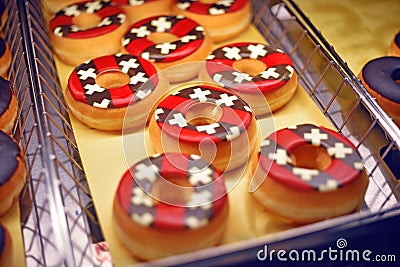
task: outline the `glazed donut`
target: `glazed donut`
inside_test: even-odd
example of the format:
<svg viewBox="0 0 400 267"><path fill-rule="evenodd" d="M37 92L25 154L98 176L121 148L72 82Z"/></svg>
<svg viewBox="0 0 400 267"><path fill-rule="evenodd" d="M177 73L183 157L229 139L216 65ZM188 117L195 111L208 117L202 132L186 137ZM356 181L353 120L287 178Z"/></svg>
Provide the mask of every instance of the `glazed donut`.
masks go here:
<svg viewBox="0 0 400 267"><path fill-rule="evenodd" d="M63 62L74 66L78 65L87 60L106 55L114 54L120 52L121 47L119 41L127 30L128 26L125 13L120 7L114 6L106 0L100 1L91 1L81 2L67 6L55 14L50 23L50 38L54 51Z"/></svg>
<svg viewBox="0 0 400 267"><path fill-rule="evenodd" d="M0 267L6 267L11 266L12 252L12 243L10 235L7 229L0 223Z"/></svg>
<svg viewBox="0 0 400 267"><path fill-rule="evenodd" d="M400 57L400 32L396 34L391 43L389 49L389 56L395 56Z"/></svg>
<svg viewBox="0 0 400 267"><path fill-rule="evenodd" d="M4 78L7 78L8 71L10 67L11 63L11 54L9 46L7 42L1 37L0 38L0 76Z"/></svg>
<svg viewBox="0 0 400 267"><path fill-rule="evenodd" d="M162 74L158 74L154 65L150 62L142 58L127 54L118 54L100 57L90 60L78 66L74 69L69 77L65 97L66 103L74 115L84 123L93 128L105 130L121 130L124 124L131 129L145 127L148 115L143 110L153 106L169 85L168 84ZM127 107L129 106L130 112L126 115Z"/></svg>
<svg viewBox="0 0 400 267"><path fill-rule="evenodd" d="M0 78L0 130L6 132L7 134L11 134L18 114L18 104L17 99L15 95L12 90L12 86L10 82L1 77Z"/></svg>
<svg viewBox="0 0 400 267"><path fill-rule="evenodd" d="M6 213L18 199L21 192L25 184L26 176L26 172L25 161L24 156L18 144L7 134L1 131L0 132L0 162L1 160L0 169L0 216Z"/></svg>
<svg viewBox="0 0 400 267"><path fill-rule="evenodd" d="M309 124L305 124L279 130L268 137L264 140L260 149L258 162L256 161L254 180L256 178L258 188L252 190L255 198L267 209L274 213L289 219L297 223L306 223L313 222L350 213L360 209L368 184L368 177L363 169L362 158L349 140L335 131Z"/></svg>
<svg viewBox="0 0 400 267"><path fill-rule="evenodd" d="M183 15L196 21L201 25L205 27L214 42L218 42L232 38L239 34L249 26L252 17L251 10L250 1L246 0L217 0L213 1L193 0L177 0L173 9L176 14Z"/></svg>
<svg viewBox="0 0 400 267"><path fill-rule="evenodd" d="M183 153L200 155L220 171L237 169L247 163L255 145L257 128L254 116L251 110L239 96L226 89L204 84L199 84L192 86L186 86L168 96L159 103L155 110L154 116L150 118L149 133L153 149L156 153L169 152Z"/></svg>
<svg viewBox="0 0 400 267"><path fill-rule="evenodd" d="M111 0L112 3L121 6L125 12L128 20L130 24L132 24L143 19L159 15L170 15L172 6L172 0Z"/></svg>
<svg viewBox="0 0 400 267"><path fill-rule="evenodd" d="M359 74L359 78L367 90L382 108L394 121L400 127L400 83L397 81L400 81L400 57L380 57L370 61L364 66Z"/></svg>
<svg viewBox="0 0 400 267"><path fill-rule="evenodd" d="M142 160L130 168L122 177L115 195L113 209L114 228L119 239L131 252L135 256L140 259L148 260L205 248L216 245L222 240L229 210L227 193L223 178L218 171L196 155L170 154L158 155Z"/></svg>
<svg viewBox="0 0 400 267"><path fill-rule="evenodd" d="M212 43L203 27L196 22L188 18L181 16L157 16L142 20L132 25L122 41L123 46L126 52L138 56L140 56L153 62L164 72L170 82L186 81L198 75L200 63L178 65L184 63L198 61L204 61L212 49Z"/></svg>
<svg viewBox="0 0 400 267"><path fill-rule="evenodd" d="M270 111L276 110L283 106L292 98L297 86L297 75L294 70L293 63L289 56L281 50L272 48L264 44L258 43L233 43L221 47L214 50L208 57L206 63L200 73L201 80L208 81L212 81L237 93L249 104L256 116L270 112L266 106L266 100L269 105Z"/></svg>

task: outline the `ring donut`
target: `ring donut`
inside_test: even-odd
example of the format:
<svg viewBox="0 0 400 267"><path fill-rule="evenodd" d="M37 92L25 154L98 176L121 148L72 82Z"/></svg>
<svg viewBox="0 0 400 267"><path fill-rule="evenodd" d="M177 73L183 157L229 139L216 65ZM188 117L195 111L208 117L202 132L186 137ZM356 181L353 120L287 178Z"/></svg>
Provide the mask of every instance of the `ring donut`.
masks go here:
<svg viewBox="0 0 400 267"><path fill-rule="evenodd" d="M18 201L19 196L25 184L26 177L26 173L25 162L23 154L18 144L7 134L1 131L0 132L0 202L0 216L4 214L11 208L14 203Z"/></svg>
<svg viewBox="0 0 400 267"><path fill-rule="evenodd" d="M125 246L138 258L149 260L212 246L220 242L224 230L228 212L228 199L224 181L220 173L198 156L181 154L168 153L151 157L138 162L127 171L121 179L114 200L114 224L117 235Z"/></svg>
<svg viewBox="0 0 400 267"><path fill-rule="evenodd" d="M199 64L192 63L190 66L185 63L180 69L178 65L184 63L196 61L204 61L212 49L212 42L202 27L196 22L183 16L157 16L142 20L134 24L125 35L122 41L123 46L126 52L138 56L140 56L156 64L162 70L175 66L174 68L164 71L170 82L175 82L188 80L194 77L198 74Z"/></svg>
<svg viewBox="0 0 400 267"><path fill-rule="evenodd" d="M394 57L388 56L374 59L366 63L359 74L359 78L367 90L382 108L394 121L400 127L400 83L398 82L400 79L400 57Z"/></svg>
<svg viewBox="0 0 400 267"><path fill-rule="evenodd" d="M6 132L7 134L11 134L17 118L18 114L18 104L17 99L15 95L12 90L12 86L10 82L1 77L0 78L0 130Z"/></svg>
<svg viewBox="0 0 400 267"><path fill-rule="evenodd" d="M74 114L83 122L88 125L97 129L110 130L121 130L124 123L130 127L145 127L147 116L143 110L148 106L152 106L164 92L167 83L162 75L158 75L155 66L150 62L142 58L127 54L118 54L100 57L90 60L80 65L74 69L69 78L66 93L66 103ZM125 116L128 105L130 110L129 114L134 113L134 117ZM122 78L126 78L126 82L121 82L121 74Z"/></svg>
<svg viewBox="0 0 400 267"><path fill-rule="evenodd" d="M164 151L180 152L201 155L219 170L231 170L241 166L248 161L250 152L255 145L255 139L256 125L254 116L251 110L243 100L237 95L226 89L209 85L199 84L200 85L183 88L168 96L158 104L155 111L155 115L151 117L149 128L150 136L155 153L161 153ZM204 140L213 142L215 146L212 145L201 147Z"/></svg>
<svg viewBox="0 0 400 267"><path fill-rule="evenodd" d="M11 266L12 244L11 238L9 233L7 229L0 223L0 267L4 267Z"/></svg>
<svg viewBox="0 0 400 267"><path fill-rule="evenodd" d="M191 0L177 0L173 9L175 13L186 16L198 22L206 28L214 42L218 42L232 38L240 33L247 28L251 20L251 10L250 1L246 0L222 0L214 1L211 3L205 1Z"/></svg>
<svg viewBox="0 0 400 267"><path fill-rule="evenodd" d="M87 60L105 55L114 54L120 52L121 47L119 41L127 30L128 25L124 11L119 7L113 5L107 0L101 1L88 1L72 4L65 7L54 15L50 22L50 38L55 52L62 61L68 64L76 66Z"/></svg>
<svg viewBox="0 0 400 267"><path fill-rule="evenodd" d="M132 24L143 19L159 15L171 15L172 0L111 0L112 4L118 5L123 8L127 16L129 23Z"/></svg>
<svg viewBox="0 0 400 267"><path fill-rule="evenodd" d="M200 74L200 78L204 80L211 80L222 86L230 89L239 94L250 106L256 115L264 114L267 111L265 99L268 103L271 111L276 110L284 105L292 98L297 86L297 75L294 70L293 63L290 57L282 51L260 43L245 42L225 45L214 50L207 58L205 67Z"/></svg>
<svg viewBox="0 0 400 267"><path fill-rule="evenodd" d="M388 55L391 56L395 56L400 57L400 32L398 32L393 39L391 43L389 48L389 52Z"/></svg>
<svg viewBox="0 0 400 267"><path fill-rule="evenodd" d="M304 124L293 127L285 128L273 133L263 141L259 154L259 159L254 178L260 183L258 188L254 193L254 197L266 208L275 213L299 223L306 223L334 217L353 212L361 207L363 199L368 183L368 178L363 170L362 158L349 140L335 131L309 124Z"/></svg>

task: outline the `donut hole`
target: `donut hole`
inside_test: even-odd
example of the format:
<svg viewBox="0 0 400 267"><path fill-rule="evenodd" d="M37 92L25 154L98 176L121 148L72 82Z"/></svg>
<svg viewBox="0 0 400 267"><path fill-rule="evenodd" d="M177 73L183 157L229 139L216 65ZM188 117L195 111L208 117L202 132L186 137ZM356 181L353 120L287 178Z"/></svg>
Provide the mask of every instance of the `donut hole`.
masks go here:
<svg viewBox="0 0 400 267"><path fill-rule="evenodd" d="M304 144L296 147L290 151L290 157L293 165L296 167L311 169L326 170L331 164L332 160L328 153L326 149L320 146L316 146L309 144Z"/></svg>
<svg viewBox="0 0 400 267"><path fill-rule="evenodd" d="M104 88L111 89L118 88L122 86L127 85L130 81L129 75L121 71L117 70L112 70L114 71L108 71L98 74L95 80L97 84Z"/></svg>
<svg viewBox="0 0 400 267"><path fill-rule="evenodd" d="M173 205L183 205L188 202L191 198L194 191L193 186L189 182L187 178L182 175L177 174L173 175L171 174L161 176L165 179L157 179L154 183L150 193L154 196L157 201Z"/></svg>
<svg viewBox="0 0 400 267"><path fill-rule="evenodd" d="M210 125L219 121L222 116L222 111L221 107L216 104L208 102L201 102L191 105L187 110L186 115L186 119L188 123L196 126L206 125Z"/></svg>
<svg viewBox="0 0 400 267"><path fill-rule="evenodd" d="M164 32L153 32L155 33L151 33L147 38L149 40L155 43L159 44L164 43L168 43L173 42L179 40L179 38L175 35L170 33Z"/></svg>
<svg viewBox="0 0 400 267"><path fill-rule="evenodd" d="M267 66L265 63L259 60L255 59L241 59L236 61L232 64L233 68L243 73L249 74L250 76L254 77L261 73L262 71L266 70Z"/></svg>
<svg viewBox="0 0 400 267"><path fill-rule="evenodd" d="M400 69L396 69L393 73L392 75L392 79L397 83L400 84Z"/></svg>
<svg viewBox="0 0 400 267"><path fill-rule="evenodd" d="M82 13L75 17L74 16L72 23L79 27L79 28L83 30L88 29L95 28L100 24L101 20L102 20L100 16L96 14Z"/></svg>

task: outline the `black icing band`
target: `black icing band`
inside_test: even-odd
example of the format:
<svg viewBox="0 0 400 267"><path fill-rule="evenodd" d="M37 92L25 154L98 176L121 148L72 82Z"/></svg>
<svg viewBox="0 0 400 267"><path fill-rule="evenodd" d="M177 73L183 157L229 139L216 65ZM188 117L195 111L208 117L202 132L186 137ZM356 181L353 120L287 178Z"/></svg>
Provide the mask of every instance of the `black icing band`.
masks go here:
<svg viewBox="0 0 400 267"><path fill-rule="evenodd" d="M396 103L400 103L400 83L395 82L400 80L400 57L389 57L382 57L374 59L370 61L366 64L362 70L362 76L366 84L373 90L384 97Z"/></svg>
<svg viewBox="0 0 400 267"><path fill-rule="evenodd" d="M4 185L11 178L13 174L18 168L18 160L17 160L20 156L20 150L18 144L15 143L11 137L4 132L0 131L0 163L1 161L0 168L0 186Z"/></svg>
<svg viewBox="0 0 400 267"><path fill-rule="evenodd" d="M0 78L0 116L3 115L8 108L10 104L12 97L11 85L10 85L9 81L6 80L1 77Z"/></svg>

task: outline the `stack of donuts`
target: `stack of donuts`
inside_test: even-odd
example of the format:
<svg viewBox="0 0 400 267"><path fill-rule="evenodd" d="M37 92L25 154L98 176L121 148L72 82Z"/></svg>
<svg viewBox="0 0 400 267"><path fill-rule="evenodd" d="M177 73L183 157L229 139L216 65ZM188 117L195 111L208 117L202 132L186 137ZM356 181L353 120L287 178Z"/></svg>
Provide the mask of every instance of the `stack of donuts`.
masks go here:
<svg viewBox="0 0 400 267"><path fill-rule="evenodd" d="M154 0L133 1L121 0L74 1L44 1L45 10L52 16L49 23L50 37L55 54L65 63L74 67L68 79L65 98L70 111L87 126L102 130L121 130L146 131L150 138L152 155L132 165L121 178L115 195L113 208L115 232L123 244L139 259L148 260L213 246L221 242L229 212L229 198L223 175L241 169L250 169L251 174L249 180L254 198L269 211L297 223L309 223L353 212L360 209L368 183L359 153L349 140L332 130L308 124L295 126L275 132L261 143L257 120L280 109L292 99L297 86L297 75L291 58L283 51L263 43L247 42L228 42L249 27L251 19L251 9L249 0L225 0L205 1L183 0L168 1Z"/></svg>
<svg viewBox="0 0 400 267"><path fill-rule="evenodd" d="M18 113L18 103L12 83L7 80L11 61L11 53L8 43L2 38L8 17L8 7L0 0L0 93L0 267L11 266L11 248L12 242L10 234L6 227L1 222L13 206L19 200L19 196L25 185L26 177L26 167L24 154L19 145L12 136L16 124Z"/></svg>

